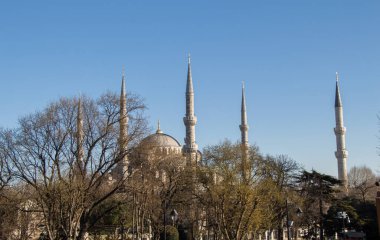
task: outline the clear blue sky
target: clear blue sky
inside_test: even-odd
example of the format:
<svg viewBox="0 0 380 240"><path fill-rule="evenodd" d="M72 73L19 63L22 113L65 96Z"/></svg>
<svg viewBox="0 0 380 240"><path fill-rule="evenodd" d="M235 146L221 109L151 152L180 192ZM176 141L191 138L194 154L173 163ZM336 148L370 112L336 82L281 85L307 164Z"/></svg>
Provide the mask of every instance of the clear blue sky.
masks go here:
<svg viewBox="0 0 380 240"><path fill-rule="evenodd" d="M379 92L380 82L380 1L338 0L218 1L156 1L0 1L0 127L14 127L19 117L43 108L50 102L62 96L74 96L80 93L96 97L106 90L119 91L122 65L126 65L127 89L144 97L149 108L148 113L153 130L156 121L160 118L162 130L175 137L182 143L185 131L182 119L185 105L186 55L191 52L195 93L196 113L198 119L197 140L201 148L227 138L237 142L239 135L241 81L246 81L248 115L250 128L249 136L250 142L258 145L264 154L287 154L308 169L312 168L333 175L337 175L337 164L334 155L335 148L334 123L334 87L336 70L340 74L345 123L347 130L348 167L365 164L376 171L380 171L380 159L378 152L379 123L376 116L380 110Z"/></svg>

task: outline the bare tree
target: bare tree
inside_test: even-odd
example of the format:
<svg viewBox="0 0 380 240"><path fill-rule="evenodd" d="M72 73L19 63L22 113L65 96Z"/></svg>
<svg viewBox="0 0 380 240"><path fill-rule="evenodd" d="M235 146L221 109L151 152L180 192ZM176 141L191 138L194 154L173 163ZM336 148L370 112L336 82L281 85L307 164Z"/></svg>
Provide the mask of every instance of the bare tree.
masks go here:
<svg viewBox="0 0 380 240"><path fill-rule="evenodd" d="M10 165L7 161L7 159L3 152L0 152L0 199L4 197L4 191L6 187L8 187L11 180L11 172ZM2 131L1 129L0 131Z"/></svg>
<svg viewBox="0 0 380 240"><path fill-rule="evenodd" d="M132 212L133 218L132 220L133 228L136 229L139 236L150 227L151 227L154 238L158 238L161 231L163 231L165 225L169 225L173 224L170 218L170 212L175 208L180 214L179 219L183 219L185 212L185 207L189 202L189 196L186 194L191 180L188 176L185 168L186 158L179 152L166 152L144 144L141 148L137 148L131 158L131 164L133 168L131 179L129 182L129 188L133 190L132 203Z"/></svg>
<svg viewBox="0 0 380 240"><path fill-rule="evenodd" d="M0 136L0 151L7 161L12 163L14 176L22 182L28 185L34 192L34 196L31 200L35 203L36 211L40 211L43 218L47 234L50 239L82 239L90 226L90 217L93 211L102 203L113 196L125 185L126 177L112 179L110 173L125 156L129 154L129 150L121 151L118 142L120 114L120 108L117 95L108 93L95 100L82 97L83 113L83 140L78 143L78 99L64 98L51 104L44 110L19 119L19 128L1 131ZM144 134L146 129L146 123L143 117L144 105L138 96L128 95L127 106L129 119L128 142L131 148Z"/></svg>
<svg viewBox="0 0 380 240"><path fill-rule="evenodd" d="M366 166L362 166L358 167L354 166L350 170L348 174L348 183L351 190L351 194L355 195L359 194L363 202L367 201L367 197L372 190L375 190L375 187L376 177L372 170Z"/></svg>
<svg viewBox="0 0 380 240"><path fill-rule="evenodd" d="M278 239L283 239L283 227L287 227L287 231L289 234L289 226L288 222L289 218L289 202L297 203L297 197L295 191L295 185L296 177L300 170L299 164L286 155L280 155L276 156L267 156L263 162L262 173L265 177L266 184L272 189L270 191L272 196L268 202L269 213L266 217L271 224L269 227L273 229L277 228Z"/></svg>
<svg viewBox="0 0 380 240"><path fill-rule="evenodd" d="M199 198L204 210L204 219L209 232L224 239L243 239L248 237L248 235L258 230L266 224L263 220L268 213L267 208L267 200L271 198L265 181L261 170L262 158L257 152L255 147L250 147L247 162L242 161L242 151L239 143L233 144L228 141L223 142L223 143L205 148L203 155L202 164L198 170L199 174L198 178L201 186L199 190L200 197ZM247 164L250 170L249 179L245 179L241 173L241 164Z"/></svg>
<svg viewBox="0 0 380 240"><path fill-rule="evenodd" d="M15 218L17 214L17 210L15 205L13 196L14 196L13 192L10 188L11 175L10 166L6 160L6 158L3 153L0 152L0 239L6 239L16 227Z"/></svg>

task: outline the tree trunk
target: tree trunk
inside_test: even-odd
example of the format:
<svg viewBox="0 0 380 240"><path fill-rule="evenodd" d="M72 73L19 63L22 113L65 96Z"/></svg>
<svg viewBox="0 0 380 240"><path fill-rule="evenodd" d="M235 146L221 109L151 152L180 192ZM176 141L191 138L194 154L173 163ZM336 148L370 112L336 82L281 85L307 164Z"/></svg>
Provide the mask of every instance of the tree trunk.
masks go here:
<svg viewBox="0 0 380 240"><path fill-rule="evenodd" d="M88 219L86 215L87 214L83 214L80 219L79 230L78 229L78 234L76 238L76 240L83 240L87 231L88 231L88 227L89 227L88 223Z"/></svg>
<svg viewBox="0 0 380 240"><path fill-rule="evenodd" d="M323 209L322 202L322 198L320 197L319 201L319 205L320 221L320 239L322 240L324 236L323 235Z"/></svg>
<svg viewBox="0 0 380 240"><path fill-rule="evenodd" d="M283 240L283 230L281 226L279 224L277 231L277 239L279 240Z"/></svg>

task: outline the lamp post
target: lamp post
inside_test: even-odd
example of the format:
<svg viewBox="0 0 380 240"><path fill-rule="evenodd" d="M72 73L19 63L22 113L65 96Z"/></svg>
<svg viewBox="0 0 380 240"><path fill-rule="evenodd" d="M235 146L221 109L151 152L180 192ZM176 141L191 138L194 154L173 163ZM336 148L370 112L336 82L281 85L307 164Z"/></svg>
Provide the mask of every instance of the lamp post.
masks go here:
<svg viewBox="0 0 380 240"><path fill-rule="evenodd" d="M340 212L338 212L337 215L339 216L336 216L340 219L342 219L342 235L343 235L345 231L345 221L347 220L348 225L350 222L350 221L349 217L347 213L343 211ZM344 240L346 238L344 234Z"/></svg>
<svg viewBox="0 0 380 240"><path fill-rule="evenodd" d="M164 240L166 240L166 216L167 206L167 202L165 198L164 203Z"/></svg>
<svg viewBox="0 0 380 240"><path fill-rule="evenodd" d="M287 239L290 240L290 228L289 213L288 204L288 200L286 197L286 203L285 201L286 205L286 219L287 235Z"/></svg>
<svg viewBox="0 0 380 240"><path fill-rule="evenodd" d="M293 227L294 221L291 221L289 218L289 205L287 197L285 202L286 204L286 219L287 235L287 239L290 240L291 240L293 236L292 237L291 228ZM298 218L303 212L302 211L299 207L298 207L295 212Z"/></svg>
<svg viewBox="0 0 380 240"><path fill-rule="evenodd" d="M298 220L301 216L303 214L303 210L302 212L301 208L297 207L296 211L297 221L295 222L299 222L299 220ZM299 238L298 237L298 227L299 229L298 223L296 223L295 230L295 239Z"/></svg>
<svg viewBox="0 0 380 240"><path fill-rule="evenodd" d="M173 227L178 218L178 214L176 210L174 209L173 209L170 214L172 221Z"/></svg>
<svg viewBox="0 0 380 240"><path fill-rule="evenodd" d="M120 222L121 224L120 233L121 231L121 240L122 240L126 239L124 237L124 227L126 219L123 217Z"/></svg>
<svg viewBox="0 0 380 240"><path fill-rule="evenodd" d="M378 190L377 193L376 197L376 201L377 217L378 227L379 233L378 233L380 237L380 190ZM375 184L378 188L380 185L379 180L378 182L377 180Z"/></svg>

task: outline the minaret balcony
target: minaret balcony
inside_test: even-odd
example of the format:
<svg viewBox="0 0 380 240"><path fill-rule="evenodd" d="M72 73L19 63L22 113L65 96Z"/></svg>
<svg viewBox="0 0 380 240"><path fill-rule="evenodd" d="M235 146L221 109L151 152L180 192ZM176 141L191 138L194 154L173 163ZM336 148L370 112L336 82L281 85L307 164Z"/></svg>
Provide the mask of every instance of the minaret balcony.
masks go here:
<svg viewBox="0 0 380 240"><path fill-rule="evenodd" d="M196 125L197 121L197 117L195 116L185 116L183 119L185 125L188 126L186 125L192 126Z"/></svg>
<svg viewBox="0 0 380 240"><path fill-rule="evenodd" d="M184 153L192 153L197 152L198 146L197 144L189 144L191 145L187 145L183 146L183 149Z"/></svg>
<svg viewBox="0 0 380 240"><path fill-rule="evenodd" d="M341 135L345 134L346 130L346 128L344 127L335 127L334 130L335 134Z"/></svg>
<svg viewBox="0 0 380 240"><path fill-rule="evenodd" d="M195 143L191 144L189 146L190 149L194 149L194 150L198 149L198 145Z"/></svg>
<svg viewBox="0 0 380 240"><path fill-rule="evenodd" d="M348 152L345 150L339 150L335 152L335 155L337 159L347 158L348 156Z"/></svg>
<svg viewBox="0 0 380 240"><path fill-rule="evenodd" d="M240 130L243 131L248 131L249 127L247 124L243 124L245 125L239 125Z"/></svg>

